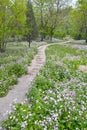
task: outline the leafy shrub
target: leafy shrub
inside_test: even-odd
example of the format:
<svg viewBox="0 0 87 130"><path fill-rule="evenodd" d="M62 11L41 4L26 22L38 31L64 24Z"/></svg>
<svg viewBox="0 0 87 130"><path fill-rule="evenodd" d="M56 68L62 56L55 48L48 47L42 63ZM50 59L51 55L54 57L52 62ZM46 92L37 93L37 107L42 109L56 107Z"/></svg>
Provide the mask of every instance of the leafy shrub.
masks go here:
<svg viewBox="0 0 87 130"><path fill-rule="evenodd" d="M5 96L7 93L9 89L11 89L10 85L11 86L15 84L17 84L18 81L16 76L14 75L8 77L7 76L1 80L0 85L0 97ZM5 75L4 74L4 76L5 76Z"/></svg>
<svg viewBox="0 0 87 130"><path fill-rule="evenodd" d="M5 83L1 81L0 84L0 97L4 96L4 94L5 96L8 91L8 88L5 84Z"/></svg>
<svg viewBox="0 0 87 130"><path fill-rule="evenodd" d="M17 77L21 77L20 76L27 73L27 69L25 68L23 64L13 64L13 65L5 67L2 67L4 68L0 70L0 82L1 80L0 89L0 97L5 96L7 93L10 88L11 90L11 87L9 87L15 84L17 84L17 80L18 82Z"/></svg>
<svg viewBox="0 0 87 130"><path fill-rule="evenodd" d="M66 31L64 31L60 29L61 30L56 30L54 33L54 37L58 37L62 38L66 36Z"/></svg>
<svg viewBox="0 0 87 130"><path fill-rule="evenodd" d="M27 70L23 64L14 64L11 66L6 67L8 75L13 75L14 73L17 77L21 77L20 76L27 73Z"/></svg>

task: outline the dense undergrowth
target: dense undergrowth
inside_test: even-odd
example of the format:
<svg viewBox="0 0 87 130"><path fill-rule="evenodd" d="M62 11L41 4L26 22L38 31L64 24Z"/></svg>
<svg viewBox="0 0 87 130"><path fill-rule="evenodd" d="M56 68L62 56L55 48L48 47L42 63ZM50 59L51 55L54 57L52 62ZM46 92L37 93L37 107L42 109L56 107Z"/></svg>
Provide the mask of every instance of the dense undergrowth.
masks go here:
<svg viewBox="0 0 87 130"><path fill-rule="evenodd" d="M24 74L27 74L27 65L29 65L34 56L37 52L37 45L32 45L30 49L28 48L26 42L24 46L24 44L20 44L20 43L18 44L10 44L8 45L5 53L0 54L0 97L5 96L9 90L10 89L12 88L12 85L17 84L18 80L18 76L19 77Z"/></svg>
<svg viewBox="0 0 87 130"><path fill-rule="evenodd" d="M46 51L47 59L46 64L41 70L39 74L37 76L33 84L32 85L31 90L28 94L29 103L16 104L15 103L13 112L10 113L7 120L3 122L2 126L8 130L87 130L87 73L79 71L78 69L79 65L87 65L87 59L86 61L87 56L87 52L85 51L81 51L77 49L73 49L69 47L61 45L51 45Z"/></svg>

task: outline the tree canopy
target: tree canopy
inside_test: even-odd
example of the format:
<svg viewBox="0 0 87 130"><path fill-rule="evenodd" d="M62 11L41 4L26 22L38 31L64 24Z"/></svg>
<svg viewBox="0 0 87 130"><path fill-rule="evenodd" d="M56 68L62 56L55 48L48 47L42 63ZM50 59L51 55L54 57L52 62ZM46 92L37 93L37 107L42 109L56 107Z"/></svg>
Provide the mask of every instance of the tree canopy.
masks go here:
<svg viewBox="0 0 87 130"><path fill-rule="evenodd" d="M38 35L38 31L36 23L34 14L31 1L29 0L27 1L27 5L26 18L26 34L25 34L27 38L28 43L29 41L29 45L30 47L31 40L35 40L35 39Z"/></svg>
<svg viewBox="0 0 87 130"><path fill-rule="evenodd" d="M42 41L48 37L51 41L52 39L52 37L66 37L64 36L69 35L72 37L76 39L85 39L87 43L87 0L77 0L76 5L75 7L71 6L71 0L27 0L0 0L0 50L1 52L5 50L6 44L6 43L12 39L16 40L20 40L24 39L28 41L30 44L31 40L34 40L39 36L41 40Z"/></svg>

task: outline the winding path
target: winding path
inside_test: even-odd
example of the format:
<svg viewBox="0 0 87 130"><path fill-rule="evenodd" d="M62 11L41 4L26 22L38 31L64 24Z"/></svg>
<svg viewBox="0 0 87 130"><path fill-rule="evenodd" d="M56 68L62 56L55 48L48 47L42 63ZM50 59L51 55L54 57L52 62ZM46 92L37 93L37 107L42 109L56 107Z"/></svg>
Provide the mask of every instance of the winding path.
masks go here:
<svg viewBox="0 0 87 130"><path fill-rule="evenodd" d="M26 93L28 92L30 84L31 84L35 77L38 73L41 68L45 63L46 60L44 59L46 58L45 55L45 50L48 45L42 45L44 46L40 46L38 49L38 53L37 54L32 61L31 65L28 67L28 74L23 76L20 78L19 77L19 81L17 85L14 85L14 88L8 92L10 93L7 94L7 96L0 98L0 121L6 118L6 114L4 113L8 113L9 110L10 112L11 108L11 103L12 105L15 100L16 100L17 103L19 103L23 101L27 98Z"/></svg>
<svg viewBox="0 0 87 130"><path fill-rule="evenodd" d="M23 101L28 98L27 97L26 95L29 89L31 84L35 78L36 76L39 72L42 66L44 66L46 60L45 51L46 47L50 45L53 45L51 44L47 44L42 46L41 45L38 49L38 53L37 54L32 61L32 62L28 68L28 73L27 75L23 75L20 79L19 77L19 81L17 85L14 85L14 88L8 92L8 94L4 97L0 98L0 122L5 119L6 119L8 112L11 111L12 107L12 105L16 100L16 103L24 102ZM64 44L68 42L62 42L58 44ZM54 43L57 44L59 43Z"/></svg>

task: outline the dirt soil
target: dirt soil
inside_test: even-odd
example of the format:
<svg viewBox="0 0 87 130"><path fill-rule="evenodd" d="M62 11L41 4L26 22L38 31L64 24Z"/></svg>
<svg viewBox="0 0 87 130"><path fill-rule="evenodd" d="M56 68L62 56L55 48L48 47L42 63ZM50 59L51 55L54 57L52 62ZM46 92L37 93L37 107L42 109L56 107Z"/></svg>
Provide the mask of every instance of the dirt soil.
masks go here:
<svg viewBox="0 0 87 130"><path fill-rule="evenodd" d="M79 68L79 70L87 73L87 66L83 65L80 65Z"/></svg>

